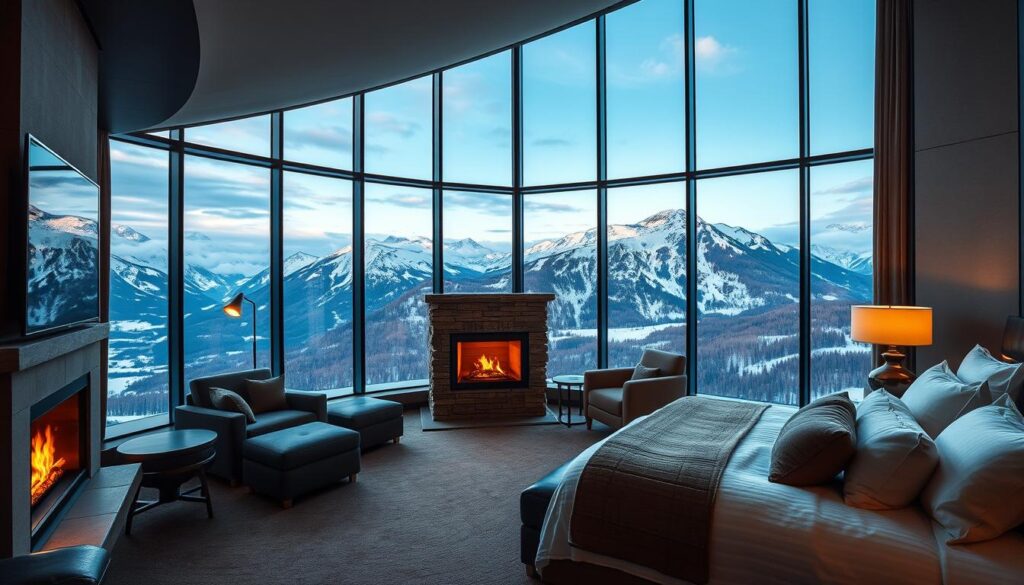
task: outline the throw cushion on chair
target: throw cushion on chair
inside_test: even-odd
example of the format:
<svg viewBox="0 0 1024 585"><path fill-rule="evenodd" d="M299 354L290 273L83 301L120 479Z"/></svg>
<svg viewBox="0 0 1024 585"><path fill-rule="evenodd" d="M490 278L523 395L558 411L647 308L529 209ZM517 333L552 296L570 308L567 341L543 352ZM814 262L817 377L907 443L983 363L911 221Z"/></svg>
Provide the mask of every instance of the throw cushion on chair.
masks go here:
<svg viewBox="0 0 1024 585"><path fill-rule="evenodd" d="M656 378L660 376L660 368L652 368L637 364L631 378L633 380L639 380L643 379Z"/></svg>
<svg viewBox="0 0 1024 585"><path fill-rule="evenodd" d="M209 388L209 394L212 404L215 409L232 412L236 412L244 414L249 424L255 423L256 421L253 411L243 397L236 393L226 389L215 387Z"/></svg>
<svg viewBox="0 0 1024 585"><path fill-rule="evenodd" d="M284 380L283 375L266 380L246 380L246 399L255 414L287 409L288 405L285 393Z"/></svg>

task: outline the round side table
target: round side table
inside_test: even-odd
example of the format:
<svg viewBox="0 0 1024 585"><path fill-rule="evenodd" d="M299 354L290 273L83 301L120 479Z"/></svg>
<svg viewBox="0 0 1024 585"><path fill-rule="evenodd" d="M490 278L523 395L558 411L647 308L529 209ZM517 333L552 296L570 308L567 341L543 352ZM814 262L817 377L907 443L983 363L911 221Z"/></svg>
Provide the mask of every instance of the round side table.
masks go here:
<svg viewBox="0 0 1024 585"><path fill-rule="evenodd" d="M557 421L569 428L576 424L582 424L583 420L575 423L572 420L572 394L574 390L579 392L579 406L578 413L580 417L583 417L583 389L584 377L581 375L560 375L552 378L552 382L556 384L558 411ZM562 393L564 389L566 396L565 400L567 415L566 420L562 421L563 415L563 402Z"/></svg>
<svg viewBox="0 0 1024 585"><path fill-rule="evenodd" d="M214 444L218 435L211 430L189 429L156 433L129 440L117 447L117 452L124 463L141 463L143 475L140 487L135 495L132 507L128 515L125 531L126 535L130 535L134 516L164 504L179 501L205 503L209 519L214 517L205 468L215 457ZM159 489L159 499L152 501L138 501L142 486ZM181 492L181 485L195 477L199 478L200 486ZM200 496L192 495L197 491L201 491Z"/></svg>

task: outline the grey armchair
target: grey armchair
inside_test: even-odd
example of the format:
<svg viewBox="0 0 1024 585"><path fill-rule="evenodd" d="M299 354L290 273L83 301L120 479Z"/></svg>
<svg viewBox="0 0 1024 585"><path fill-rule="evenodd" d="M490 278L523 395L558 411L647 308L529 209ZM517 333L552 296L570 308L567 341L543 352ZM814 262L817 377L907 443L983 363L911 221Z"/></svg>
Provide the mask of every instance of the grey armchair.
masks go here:
<svg viewBox="0 0 1024 585"><path fill-rule="evenodd" d="M652 349L644 350L640 364L646 367L659 369L660 377L631 380L635 368L618 368L588 371L584 373L583 402L587 428L591 429L594 418L615 429L621 428L636 418L650 413L687 394L686 356Z"/></svg>
<svg viewBox="0 0 1024 585"><path fill-rule="evenodd" d="M248 424L244 414L213 409L209 396L209 388L218 387L244 394L245 380L265 380L271 378L271 371L267 369L255 369L198 378L189 381L190 394L186 397L186 404L175 409L175 429L207 429L217 433L216 456L209 469L210 473L236 484L242 479L242 450L244 442L248 438L314 421L327 422L326 394L286 390L288 409L261 413L256 416L256 422Z"/></svg>

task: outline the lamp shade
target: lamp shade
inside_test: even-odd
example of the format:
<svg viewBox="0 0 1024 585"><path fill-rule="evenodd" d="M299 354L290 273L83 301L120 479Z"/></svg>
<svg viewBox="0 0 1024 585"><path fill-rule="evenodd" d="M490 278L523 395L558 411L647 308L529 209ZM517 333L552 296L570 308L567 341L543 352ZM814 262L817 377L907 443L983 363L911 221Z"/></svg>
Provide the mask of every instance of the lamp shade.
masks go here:
<svg viewBox="0 0 1024 585"><path fill-rule="evenodd" d="M932 344L932 309L928 307L900 306L878 306L859 305L851 307L851 321L852 337L854 341L883 345L906 346L923 346Z"/></svg>
<svg viewBox="0 0 1024 585"><path fill-rule="evenodd" d="M233 297L223 308L224 313L232 317L240 317L242 313L242 304L245 299L244 294L240 292Z"/></svg>

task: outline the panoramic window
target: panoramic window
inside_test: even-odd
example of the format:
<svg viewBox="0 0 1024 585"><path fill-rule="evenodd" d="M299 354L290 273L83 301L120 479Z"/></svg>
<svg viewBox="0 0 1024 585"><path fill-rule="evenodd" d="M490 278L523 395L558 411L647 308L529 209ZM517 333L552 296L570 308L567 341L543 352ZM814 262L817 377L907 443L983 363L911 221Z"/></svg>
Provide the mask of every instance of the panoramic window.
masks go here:
<svg viewBox="0 0 1024 585"><path fill-rule="evenodd" d="M353 114L351 97L283 112L284 142L283 155L286 160L349 170L352 166L352 128Z"/></svg>
<svg viewBox="0 0 1024 585"><path fill-rule="evenodd" d="M226 150L235 151L267 157L270 156L270 115L262 115L253 117L236 120L186 128L184 136L186 141Z"/></svg>
<svg viewBox="0 0 1024 585"><path fill-rule="evenodd" d="M512 181L512 98L511 51L506 51L443 72L443 172L445 182L481 184L510 185Z"/></svg>
<svg viewBox="0 0 1024 585"><path fill-rule="evenodd" d="M715 168L794 158L799 155L799 102L797 9L794 3L763 2L755 0L695 0L695 26L694 52L696 97L696 157L699 168Z"/></svg>
<svg viewBox="0 0 1024 585"><path fill-rule="evenodd" d="M683 3L678 0L645 0L616 11L607 16L606 33L607 124L608 178L634 177L679 172L685 170L685 79L684 52L685 48Z"/></svg>
<svg viewBox="0 0 1024 585"><path fill-rule="evenodd" d="M873 304L873 165L871 160L812 167L810 178L811 200L810 204L812 268L811 340L812 344L811 375L811 398L847 389L854 395L863 391L866 373L874 368L870 345L852 342L850 327L851 314L850 306L856 304Z"/></svg>
<svg viewBox="0 0 1024 585"><path fill-rule="evenodd" d="M697 361L698 387L700 392L754 400L790 404L798 404L800 263L799 258L799 171L792 170L707 179L697 182L697 206L698 286Z"/></svg>
<svg viewBox="0 0 1024 585"><path fill-rule="evenodd" d="M548 377L566 374L576 374L597 366L596 278L597 270L596 233L596 193L590 190L569 192L525 195L523 204L524 240L524 287L526 292L546 292L556 294L556 299L548 305L549 346Z"/></svg>
<svg viewBox="0 0 1024 585"><path fill-rule="evenodd" d="M610 189L608 193L608 359L610 367L623 367L637 364L644 349L653 348L685 355L686 271L686 186L682 183L660 184Z"/></svg>
<svg viewBox="0 0 1024 585"><path fill-rule="evenodd" d="M495 293L512 292L512 209L513 199L510 194L497 194L473 192L445 191L443 198L443 224L444 244L443 253L445 280L444 291L452 293L487 292Z"/></svg>
<svg viewBox="0 0 1024 585"><path fill-rule="evenodd" d="M430 180L432 176L432 79L428 76L365 94L365 169L368 173Z"/></svg>
<svg viewBox="0 0 1024 585"><path fill-rule="evenodd" d="M810 136L811 155L872 147L873 141L875 5L874 0L847 0L840 2L821 0L810 0L808 6L808 36Z"/></svg>
<svg viewBox="0 0 1024 585"><path fill-rule="evenodd" d="M167 413L169 409L167 323L168 297L168 152L112 141L110 145L111 172L110 291L110 327L107 388L107 426L116 425L135 419Z"/></svg>
<svg viewBox="0 0 1024 585"><path fill-rule="evenodd" d="M269 291L269 170L248 165L223 162L196 156L185 156L184 251L185 255L184 340L185 379L189 380L201 376L253 367L253 318L256 322L257 367L269 367L270 330ZM236 293L242 293L255 304L255 316L252 305L243 302L241 317L233 318L224 313L223 307Z"/></svg>
<svg viewBox="0 0 1024 585"><path fill-rule="evenodd" d="M596 37L594 21L590 21L529 43L523 47L523 137L524 153L523 170L525 185L535 185L577 182L596 179Z"/></svg>
<svg viewBox="0 0 1024 585"><path fill-rule="evenodd" d="M285 365L289 387L329 392L331 396L351 393L353 384L352 326L352 185L350 181L285 171L283 195L283 284Z"/></svg>
<svg viewBox="0 0 1024 585"><path fill-rule="evenodd" d="M427 311L423 296L432 292L433 281L432 228L432 192L427 189L367 183L365 189L365 290L366 307L365 342L366 379L368 387L384 388L425 382L428 376Z"/></svg>

